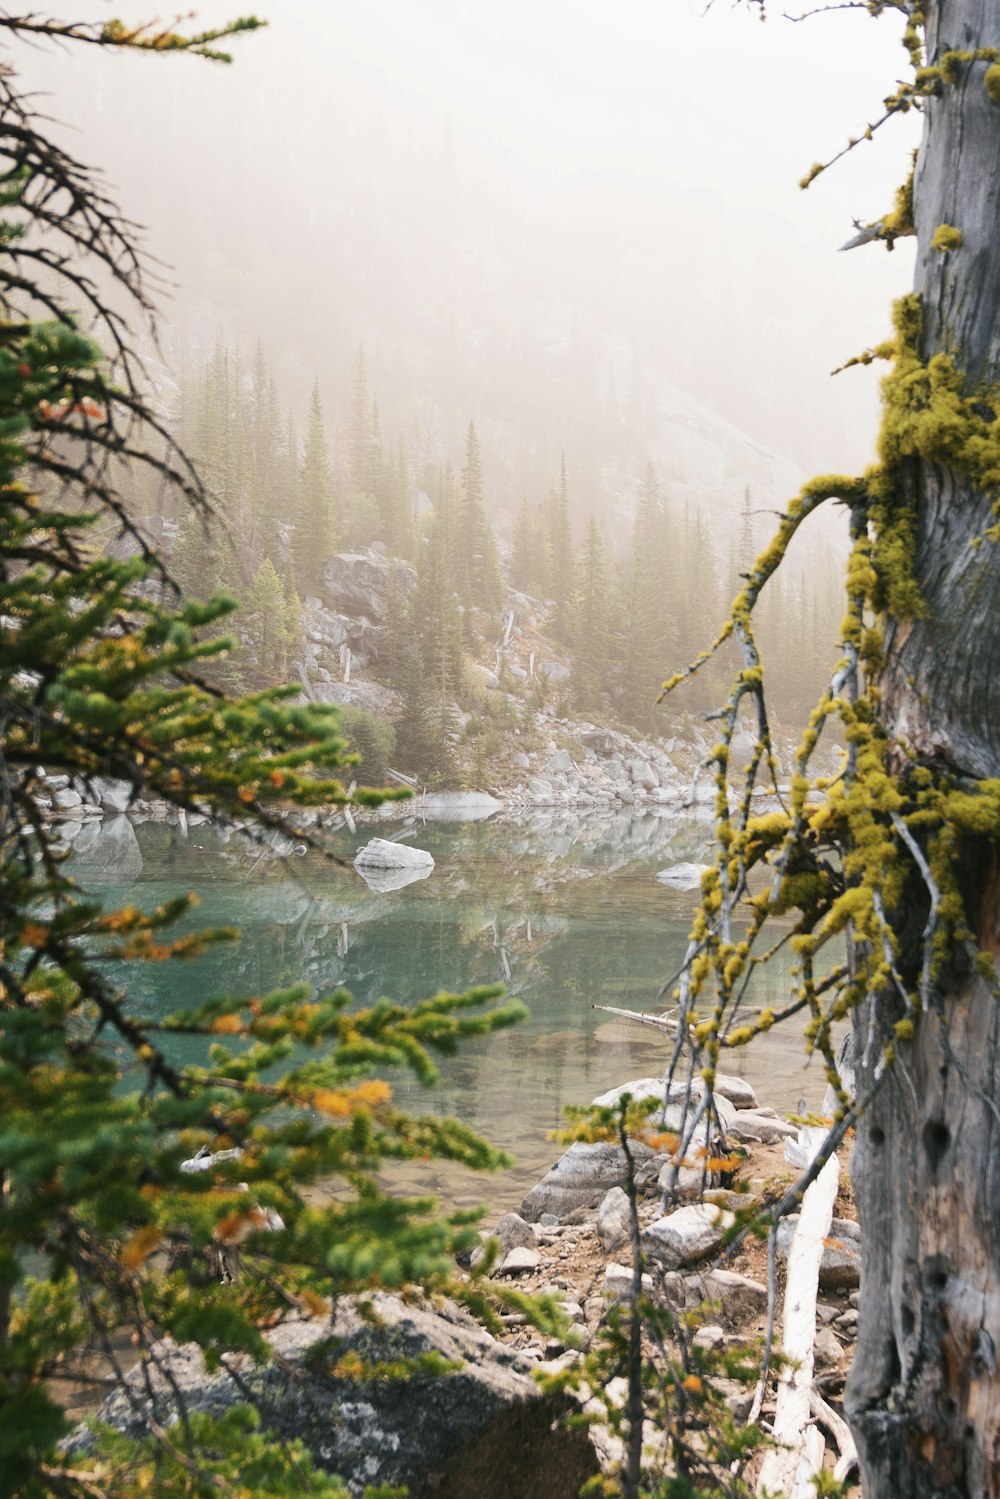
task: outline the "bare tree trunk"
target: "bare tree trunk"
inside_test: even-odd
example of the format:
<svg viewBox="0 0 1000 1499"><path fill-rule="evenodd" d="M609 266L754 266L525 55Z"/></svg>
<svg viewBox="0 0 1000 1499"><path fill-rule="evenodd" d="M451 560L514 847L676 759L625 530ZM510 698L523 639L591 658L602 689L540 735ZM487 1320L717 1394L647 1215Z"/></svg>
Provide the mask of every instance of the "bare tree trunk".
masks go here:
<svg viewBox="0 0 1000 1499"><path fill-rule="evenodd" d="M857 1354L848 1384L847 1409L858 1441L865 1499L966 1499L1000 1495L1000 1007L986 982L956 967L940 1009L920 1016L913 1041L899 1048L901 1062L860 1122L852 1169L863 1231L862 1284ZM949 467L913 460L907 481L918 515L917 578L929 610L927 619L890 623L883 683L883 716L891 733L926 763L971 778L1000 777L1000 556L997 545L968 546L990 524L992 500ZM966 394L983 391L1000 377L1000 111L983 88L986 62L972 62L929 103L914 186L919 255L915 286L924 304L924 358L945 351L968 374ZM946 51L1000 46L1000 7L995 0L934 0L927 6L929 63ZM968 922L978 945L996 955L1000 944L1000 877L996 847L968 845L964 868ZM931 235L941 223L961 230L962 245L944 255L930 247ZM875 1056L859 1067L858 1093L870 1087ZM856 1017L860 1057L870 1016ZM915 906L925 893L914 883Z"/></svg>

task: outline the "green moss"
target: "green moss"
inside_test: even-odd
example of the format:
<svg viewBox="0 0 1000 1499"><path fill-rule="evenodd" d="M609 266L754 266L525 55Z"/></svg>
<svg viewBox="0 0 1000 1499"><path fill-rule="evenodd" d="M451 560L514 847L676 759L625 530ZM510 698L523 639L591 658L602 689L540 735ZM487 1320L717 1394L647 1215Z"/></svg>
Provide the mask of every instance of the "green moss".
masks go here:
<svg viewBox="0 0 1000 1499"><path fill-rule="evenodd" d="M994 63L987 70L984 76L984 87L987 94L992 103L1000 106L1000 65Z"/></svg>
<svg viewBox="0 0 1000 1499"><path fill-rule="evenodd" d="M931 248L942 253L947 253L961 247L963 240L962 230L947 224L939 224L931 237Z"/></svg>

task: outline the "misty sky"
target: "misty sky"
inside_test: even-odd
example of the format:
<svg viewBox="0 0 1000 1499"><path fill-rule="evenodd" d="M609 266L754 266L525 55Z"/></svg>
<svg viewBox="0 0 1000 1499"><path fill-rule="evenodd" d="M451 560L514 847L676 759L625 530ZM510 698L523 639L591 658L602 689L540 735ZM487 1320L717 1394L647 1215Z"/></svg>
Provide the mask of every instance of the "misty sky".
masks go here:
<svg viewBox="0 0 1000 1499"><path fill-rule="evenodd" d="M889 256L880 245L837 255L855 217L874 218L890 206L917 135L913 121L894 122L804 194L796 186L804 171L874 119L905 63L894 20L835 13L792 26L776 10L766 24L721 0L708 13L688 0L640 0L614 7L591 0L284 0L261 8L272 26L238 43L231 70L189 59L36 52L18 62L27 79L51 92L50 111L75 128L74 150L104 167L129 213L148 226L150 246L172 264L177 287L167 314L168 346L209 347L220 324L250 347L259 336L292 382L319 376L327 408L342 409L350 350L364 339L381 397L398 420L421 421L420 401L456 431L469 415L447 377L460 349L471 401L488 406L500 384L520 383L530 406L531 377L523 347L540 323L550 343L564 326L613 351L621 367L648 366L805 470L858 467L869 461L877 414L874 373L853 371L830 381L829 370L886 333L890 300L909 285L913 261L907 242ZM204 2L198 20L210 24L233 14L231 5ZM510 328L509 348L486 373L474 369L477 348L488 364ZM561 394L552 415L549 447L560 444Z"/></svg>

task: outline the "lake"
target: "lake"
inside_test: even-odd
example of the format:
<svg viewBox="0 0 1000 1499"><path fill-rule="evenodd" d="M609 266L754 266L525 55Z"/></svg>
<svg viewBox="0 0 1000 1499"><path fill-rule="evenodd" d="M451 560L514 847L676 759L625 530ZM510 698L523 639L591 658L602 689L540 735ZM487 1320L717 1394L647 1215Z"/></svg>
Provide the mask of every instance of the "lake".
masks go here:
<svg viewBox="0 0 1000 1499"><path fill-rule="evenodd" d="M412 816L343 834L337 850L347 859L372 836L403 837L434 855L432 875L393 892L377 893L351 868L339 869L309 857L261 858L234 836L225 841L206 826L192 828L187 838L164 824L107 823L74 868L81 881L103 872L106 900L127 899L146 908L192 888L201 898L192 926L238 925L240 942L215 948L192 962L134 966L128 981L137 1004L156 1013L221 992L254 995L303 978L321 990L344 985L364 1004L384 995L411 1002L436 992L500 981L529 1007L528 1021L510 1031L473 1041L440 1063L441 1084L431 1091L407 1081L396 1083L397 1098L407 1107L456 1115L516 1157L516 1164L488 1180L458 1168L408 1167L397 1175L410 1188L438 1190L455 1207L487 1200L495 1213L513 1207L560 1153L548 1134L560 1126L562 1109L628 1080L662 1072L670 1040L663 1034L601 1013L595 1004L659 1011L670 1003L657 995L681 964L696 895L668 889L655 880L656 871L672 863L706 860L712 822L692 811L614 812L584 816L545 809L517 822L421 823ZM791 1024L728 1056L722 1067L752 1081L763 1103L791 1111L802 1094L816 1108L826 1087L819 1063L806 1070L801 1036ZM788 990L788 967L781 955L749 1000L778 1006Z"/></svg>

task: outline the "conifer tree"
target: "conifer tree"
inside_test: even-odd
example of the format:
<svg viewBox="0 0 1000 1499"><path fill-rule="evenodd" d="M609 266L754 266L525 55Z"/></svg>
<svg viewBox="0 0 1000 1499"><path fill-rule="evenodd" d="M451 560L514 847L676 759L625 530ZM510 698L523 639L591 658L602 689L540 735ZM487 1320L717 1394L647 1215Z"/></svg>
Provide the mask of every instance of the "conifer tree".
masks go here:
<svg viewBox="0 0 1000 1499"><path fill-rule="evenodd" d="M466 433L464 463L461 474L455 531L455 565L459 596L467 609L476 608L491 610L498 608L502 595L502 585L495 545L485 510L484 489L480 446L474 424L471 420Z"/></svg>
<svg viewBox="0 0 1000 1499"><path fill-rule="evenodd" d="M645 730L653 725L659 686L669 668L678 638L673 614L676 604L670 586L671 570L666 516L654 467L648 463L639 486L631 544L622 572L622 604L619 637L620 670L618 684L620 711L628 721Z"/></svg>
<svg viewBox="0 0 1000 1499"><path fill-rule="evenodd" d="M600 709L602 694L606 689L611 656L611 641L613 613L605 539L595 518L591 516L586 539L577 566L577 581L573 601L572 628L573 665L572 672L572 691L575 704L584 713L595 713Z"/></svg>
<svg viewBox="0 0 1000 1499"><path fill-rule="evenodd" d="M565 452L561 458L559 485L550 497L548 534L549 578L549 591L556 605L553 630L558 639L567 640L569 636L573 582L573 548L569 514L568 487Z"/></svg>
<svg viewBox="0 0 1000 1499"><path fill-rule="evenodd" d="M317 381L311 395L301 469L299 475L293 551L297 585L302 593L316 593L321 587L324 568L336 550L336 539L332 475Z"/></svg>

